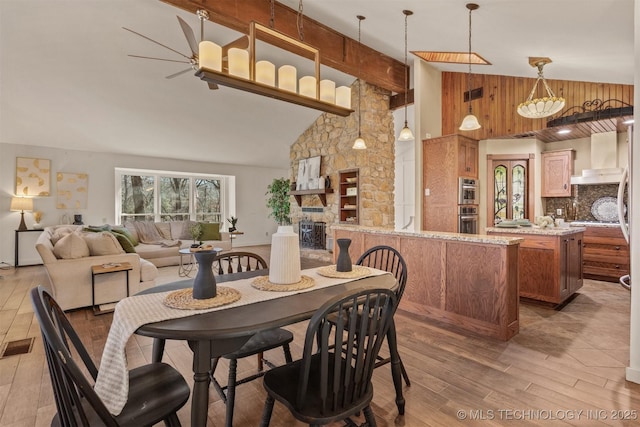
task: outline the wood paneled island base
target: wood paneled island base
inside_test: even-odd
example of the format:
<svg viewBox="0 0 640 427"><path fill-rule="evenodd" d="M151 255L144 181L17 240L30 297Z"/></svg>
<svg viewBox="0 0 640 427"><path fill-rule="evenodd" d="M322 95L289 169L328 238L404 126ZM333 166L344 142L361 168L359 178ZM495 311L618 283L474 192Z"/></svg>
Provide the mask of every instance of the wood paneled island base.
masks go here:
<svg viewBox="0 0 640 427"><path fill-rule="evenodd" d="M378 245L388 245L398 249L407 263L408 281L399 309L416 315L454 325L477 334L507 341L519 332L518 263L518 247L522 238L433 232L402 232L389 229L340 225L332 227L335 243L339 237L352 239L349 252L353 262L369 248ZM334 246L334 258L338 253L338 247Z"/></svg>

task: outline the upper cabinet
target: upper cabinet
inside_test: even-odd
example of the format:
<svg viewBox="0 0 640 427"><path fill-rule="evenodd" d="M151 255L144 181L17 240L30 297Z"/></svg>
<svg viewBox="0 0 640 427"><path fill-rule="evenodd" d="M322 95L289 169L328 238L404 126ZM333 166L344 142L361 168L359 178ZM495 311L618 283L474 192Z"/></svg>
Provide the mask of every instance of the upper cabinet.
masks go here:
<svg viewBox="0 0 640 427"><path fill-rule="evenodd" d="M573 162L574 150L570 149L568 150L561 150L545 152L541 152L542 170L542 182L541 197L571 197L571 185L570 181L573 170Z"/></svg>
<svg viewBox="0 0 640 427"><path fill-rule="evenodd" d="M478 178L478 141L459 136L458 143L458 154L459 158L458 163L458 168L459 176Z"/></svg>
<svg viewBox="0 0 640 427"><path fill-rule="evenodd" d="M478 178L478 141L459 135L449 135L440 137L423 140L423 208L422 229L431 231L458 232L458 195L460 177Z"/></svg>

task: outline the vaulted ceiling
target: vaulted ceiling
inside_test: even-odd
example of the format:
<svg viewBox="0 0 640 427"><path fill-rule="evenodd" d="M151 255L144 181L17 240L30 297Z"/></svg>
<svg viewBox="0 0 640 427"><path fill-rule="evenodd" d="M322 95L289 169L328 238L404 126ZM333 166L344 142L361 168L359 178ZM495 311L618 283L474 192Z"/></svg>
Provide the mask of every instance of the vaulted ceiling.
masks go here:
<svg viewBox="0 0 640 427"><path fill-rule="evenodd" d="M320 115L318 111L227 88L211 91L191 71L169 80L164 77L184 69L183 64L131 58L129 54L181 59L170 51L121 29L130 28L186 54L189 49L175 16L181 16L199 34L196 15L157 0L1 0L0 11L0 142L118 153L286 168L289 162L289 145ZM483 0L473 15L473 49L494 65L474 67L474 73L535 77L535 71L527 62L528 56L549 56L555 61L544 69L547 78L555 79L634 84L633 24L633 0L520 0ZM368 17L362 24L362 43L398 61L404 61L404 9L411 9L408 43L410 50L465 51L468 43L468 13L463 0L304 0L304 15L328 26L353 39L357 39L357 14ZM205 24L205 37L225 44L240 34L214 23ZM354 80L351 75L323 67L322 75L348 85ZM440 70L466 72L466 65L432 64ZM299 0L281 0L282 4L298 11ZM242 8L243 1L237 0L237 7ZM197 6L196 0L184 0Z"/></svg>

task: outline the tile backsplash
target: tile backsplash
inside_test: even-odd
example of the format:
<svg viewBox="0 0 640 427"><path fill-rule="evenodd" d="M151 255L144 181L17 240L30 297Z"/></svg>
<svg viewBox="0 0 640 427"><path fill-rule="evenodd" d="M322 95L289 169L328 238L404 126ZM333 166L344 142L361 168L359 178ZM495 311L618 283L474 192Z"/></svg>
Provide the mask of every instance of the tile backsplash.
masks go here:
<svg viewBox="0 0 640 427"><path fill-rule="evenodd" d="M563 213L561 217L567 220L596 221L596 219L591 212L591 208L595 201L602 197L612 197L617 198L618 188L618 184L602 184L598 185L572 185L572 197L560 198L543 198L546 213L556 215L556 209L562 209ZM625 191L624 200L625 198L625 206L628 199L627 191Z"/></svg>

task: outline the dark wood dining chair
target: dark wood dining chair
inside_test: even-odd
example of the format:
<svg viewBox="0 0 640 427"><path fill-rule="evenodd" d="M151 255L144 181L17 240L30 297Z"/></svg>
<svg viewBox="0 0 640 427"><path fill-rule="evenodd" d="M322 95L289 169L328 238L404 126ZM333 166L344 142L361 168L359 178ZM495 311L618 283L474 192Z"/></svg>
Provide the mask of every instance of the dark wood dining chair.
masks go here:
<svg viewBox="0 0 640 427"><path fill-rule="evenodd" d="M384 245L379 245L369 249L356 260L356 265L366 266L389 272L394 275L398 283L398 286L395 292L399 304L404 292L407 281L407 268L406 263L401 255L395 248ZM395 325L393 321L387 334L387 341L389 348L389 352L397 352L397 339ZM398 358L402 375L407 386L411 385L409 378L399 353ZM379 356L375 367L377 368L391 362L391 357L384 358Z"/></svg>
<svg viewBox="0 0 640 427"><path fill-rule="evenodd" d="M164 363L153 363L129 370L129 394L127 402L119 415L115 416L110 413L93 388L98 374L98 370L74 329L60 307L53 298L41 285L32 289L30 295L33 308L40 326L56 404L57 413L51 423L52 426L96 426L100 425L113 426L150 426L162 421L168 426L180 426L176 412L184 406L190 395L189 386L177 370ZM77 363L74 354L80 359L81 364ZM91 380L85 375L84 371L89 373Z"/></svg>
<svg viewBox="0 0 640 427"><path fill-rule="evenodd" d="M374 394L371 379L377 356L392 319L396 304L396 294L389 289L356 289L330 300L314 313L307 327L302 358L292 363L274 368L265 374L263 383L268 395L264 407L260 426L265 427L269 425L274 405L276 400L286 406L295 418L314 427L345 419L362 411L369 427L376 427L376 421L370 406ZM336 313L342 313L334 324L329 318ZM345 346L347 351L334 350Z"/></svg>
<svg viewBox="0 0 640 427"><path fill-rule="evenodd" d="M273 364L264 358L264 352L282 346L286 362L291 364L292 358L289 345L293 340L293 334L288 330L280 328L260 332L251 337L239 350L222 356L229 361L229 367L227 385L223 387L214 376L220 358L213 358L210 374L213 386L226 404L226 418L225 425L229 427L233 426L233 416L235 401L235 392L236 386L259 378L265 374L264 365L274 368ZM218 255L214 260L213 266L215 274L226 274L264 269L266 274L267 263L264 259L255 253L247 252L228 252ZM253 355L257 355L258 361L258 372L237 380L237 360Z"/></svg>

